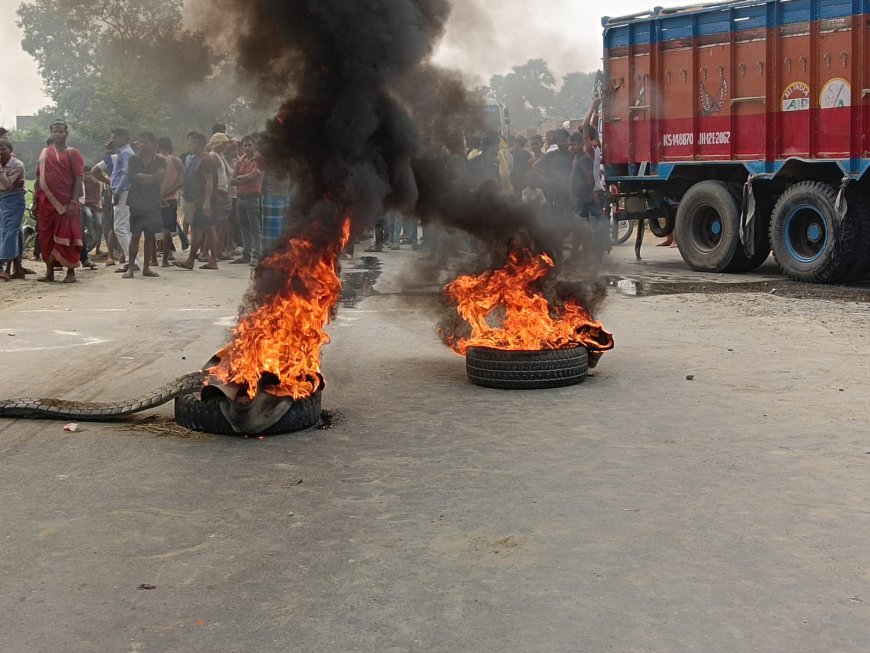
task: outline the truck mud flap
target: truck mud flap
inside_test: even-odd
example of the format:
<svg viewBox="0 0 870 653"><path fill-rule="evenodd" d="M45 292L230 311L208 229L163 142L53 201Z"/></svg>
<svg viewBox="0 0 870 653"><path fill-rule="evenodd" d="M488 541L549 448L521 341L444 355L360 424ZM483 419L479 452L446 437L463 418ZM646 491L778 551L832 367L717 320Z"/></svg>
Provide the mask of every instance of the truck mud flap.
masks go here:
<svg viewBox="0 0 870 653"><path fill-rule="evenodd" d="M747 258L751 258L755 255L756 207L756 202L752 187L753 178L751 176L743 186L743 198L741 216L740 233L740 237L743 248Z"/></svg>

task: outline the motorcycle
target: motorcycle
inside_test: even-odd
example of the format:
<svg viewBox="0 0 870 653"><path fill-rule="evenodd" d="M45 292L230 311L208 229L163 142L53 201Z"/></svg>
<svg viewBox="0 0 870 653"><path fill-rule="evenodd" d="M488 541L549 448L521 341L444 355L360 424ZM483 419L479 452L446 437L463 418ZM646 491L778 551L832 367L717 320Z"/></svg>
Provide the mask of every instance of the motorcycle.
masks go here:
<svg viewBox="0 0 870 653"><path fill-rule="evenodd" d="M25 194L25 201L26 207L21 225L21 233L24 251L35 247L37 236L37 222L35 214L35 202L32 191L27 190Z"/></svg>

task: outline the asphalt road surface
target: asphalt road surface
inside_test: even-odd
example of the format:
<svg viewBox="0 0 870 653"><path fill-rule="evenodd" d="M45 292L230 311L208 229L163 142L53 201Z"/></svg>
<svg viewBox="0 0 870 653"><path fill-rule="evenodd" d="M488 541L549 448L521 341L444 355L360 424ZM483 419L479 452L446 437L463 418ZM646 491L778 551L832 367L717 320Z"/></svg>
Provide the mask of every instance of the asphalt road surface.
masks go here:
<svg viewBox="0 0 870 653"><path fill-rule="evenodd" d="M171 404L132 424L80 424L79 432L65 432L61 422L0 419L0 649L4 652L317 652L372 651L865 652L870 649L870 407L868 307L861 293L845 300L832 288L807 297L782 296L783 282L770 263L757 275L704 277L686 272L675 250L647 247L648 265L633 265L630 246L622 246L607 267L616 288L600 314L617 345L582 386L546 391L496 391L468 384L463 359L444 348L434 333L433 298L425 292L405 293L417 252L384 252L377 294L339 312L326 350L324 407L333 416L332 428L269 438L183 437L171 428ZM0 397L39 396L101 401L134 397L202 365L224 341L247 283L245 266L226 266L219 272L162 270L163 278L124 280L107 271L83 272L77 285L19 282L0 285ZM636 291L684 283L665 295Z"/></svg>

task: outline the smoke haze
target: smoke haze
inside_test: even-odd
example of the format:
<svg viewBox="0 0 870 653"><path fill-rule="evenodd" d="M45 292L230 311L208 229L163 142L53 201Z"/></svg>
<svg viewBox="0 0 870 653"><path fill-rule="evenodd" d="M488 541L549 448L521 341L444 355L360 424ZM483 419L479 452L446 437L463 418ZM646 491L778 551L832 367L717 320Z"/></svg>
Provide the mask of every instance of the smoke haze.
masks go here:
<svg viewBox="0 0 870 653"><path fill-rule="evenodd" d="M474 130L463 76L430 65L431 54L443 34L451 8L448 0L220 0L201 5L204 31L232 46L240 67L255 81L263 94L286 98L278 119L269 122L264 151L270 168L289 172L297 185L285 235L275 249L291 247L291 240L302 233L318 247L335 246L346 218L352 218L352 234L358 234L389 210L399 210L471 234L478 244L479 268L503 265L509 250L524 246L534 251L553 250L555 236L533 212L489 187L473 189L457 164L465 160L464 149L456 144L457 132ZM261 264L248 302L249 308L268 300L280 281ZM486 21L486 14L476 13L477 21ZM218 23L208 24L210 17L220 18Z"/></svg>
<svg viewBox="0 0 870 653"><path fill-rule="evenodd" d="M355 229L372 222L384 206L411 208L417 197L410 161L421 151L420 135L398 91L411 87L411 81L443 32L450 8L446 0L402 0L386 3L376 0L256 0L248 2L219 1L217 11L210 5L208 15L220 17L221 25L208 26L210 34L229 26L237 36L236 47L239 65L254 79L265 94L288 98L284 119L269 124L266 153L270 165L291 171L301 185L294 202L295 217L320 221L327 232L336 234L346 214L353 217Z"/></svg>

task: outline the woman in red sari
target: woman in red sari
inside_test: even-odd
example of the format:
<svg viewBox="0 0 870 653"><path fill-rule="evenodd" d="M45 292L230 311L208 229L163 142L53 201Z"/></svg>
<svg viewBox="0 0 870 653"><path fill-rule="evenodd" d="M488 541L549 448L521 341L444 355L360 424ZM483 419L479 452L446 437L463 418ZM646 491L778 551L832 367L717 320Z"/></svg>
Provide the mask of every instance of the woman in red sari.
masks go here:
<svg viewBox="0 0 870 653"><path fill-rule="evenodd" d="M68 126L64 121L56 120L50 126L53 143L42 151L39 158L37 193L39 238L42 255L46 265L46 275L37 279L43 282L54 281L54 268L57 264L67 269L65 283L76 282L75 269L80 263L80 252L83 242L81 219L84 167L83 157L76 149L67 147Z"/></svg>

